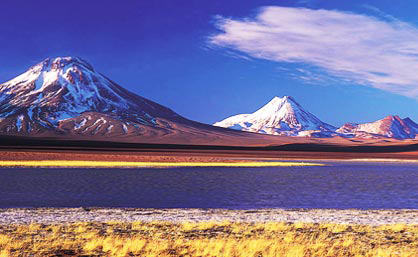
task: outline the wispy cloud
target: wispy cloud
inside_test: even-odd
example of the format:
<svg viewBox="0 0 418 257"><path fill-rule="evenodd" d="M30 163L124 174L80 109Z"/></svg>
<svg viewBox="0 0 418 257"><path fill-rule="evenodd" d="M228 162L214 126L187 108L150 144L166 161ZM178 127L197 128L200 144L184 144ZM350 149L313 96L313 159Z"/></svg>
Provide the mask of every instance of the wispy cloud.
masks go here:
<svg viewBox="0 0 418 257"><path fill-rule="evenodd" d="M330 75L339 77L345 81L349 80L359 84L366 85L411 97L418 98L418 29L409 23L403 22L391 17L385 19L364 15L332 10L315 10L303 8L269 7L263 7L255 18L233 19L219 16L216 24L220 32L210 37L210 44L236 50L252 57L281 62L304 63L316 66L327 71Z"/></svg>

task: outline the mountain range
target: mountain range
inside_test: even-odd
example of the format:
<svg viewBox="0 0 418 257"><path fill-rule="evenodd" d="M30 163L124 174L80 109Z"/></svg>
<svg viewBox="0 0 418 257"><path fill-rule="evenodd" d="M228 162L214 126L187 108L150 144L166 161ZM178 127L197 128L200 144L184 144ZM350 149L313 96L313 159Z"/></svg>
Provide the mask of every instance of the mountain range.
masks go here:
<svg viewBox="0 0 418 257"><path fill-rule="evenodd" d="M97 71L86 61L77 57L58 57L47 59L31 67L21 75L0 85L0 135L35 137L57 137L69 139L80 139L111 140L133 142L200 144L242 144L263 145L274 144L286 141L289 135L295 143L300 137L316 138L343 137L399 138L400 139L415 138L418 131L418 125L408 118L402 119L394 115L374 123L358 124L346 124L339 129L322 121L306 110L291 97L275 97L266 105L254 113L234 116L217 123L213 126L186 119L170 109L127 90ZM273 135L281 135L286 137L278 137Z"/></svg>
<svg viewBox="0 0 418 257"><path fill-rule="evenodd" d="M408 117L403 119L398 116L393 116L391 115L379 120L374 122L359 124L351 123L347 123L341 127L336 130L336 132L344 136L360 138L358 137L383 137L401 139L412 139L417 138L418 134L418 125Z"/></svg>
<svg viewBox="0 0 418 257"><path fill-rule="evenodd" d="M388 116L383 119L373 122L361 124L351 123L347 123L339 128L333 126L322 121L314 115L307 111L290 96L284 96L283 98L275 97L265 105L253 113L249 114L241 114L235 115L213 124L215 126L223 127L245 131L276 135L313 137L333 137L356 138L385 138L408 139L415 139L418 135L418 125L409 118L402 119L398 116Z"/></svg>

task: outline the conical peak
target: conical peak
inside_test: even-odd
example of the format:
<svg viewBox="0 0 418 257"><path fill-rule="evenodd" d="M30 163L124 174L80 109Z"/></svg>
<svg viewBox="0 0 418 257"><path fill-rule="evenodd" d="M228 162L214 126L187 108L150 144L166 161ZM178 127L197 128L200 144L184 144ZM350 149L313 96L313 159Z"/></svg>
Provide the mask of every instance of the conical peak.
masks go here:
<svg viewBox="0 0 418 257"><path fill-rule="evenodd" d="M287 105L289 106L287 108L293 109L294 108L303 108L290 96L285 96L281 98L277 96L276 96L271 100L263 107L261 108L276 109L280 109Z"/></svg>
<svg viewBox="0 0 418 257"><path fill-rule="evenodd" d="M298 104L289 96L285 96L281 98L276 96L272 100L252 114L253 117L257 117L257 119L270 120L274 122L285 119L291 119L296 121L296 113L300 113L304 112L302 107Z"/></svg>
<svg viewBox="0 0 418 257"><path fill-rule="evenodd" d="M266 104L261 108L258 110L264 110L269 109L271 111L279 109L283 106L286 102L285 98L281 98L276 96L273 98Z"/></svg>
<svg viewBox="0 0 418 257"><path fill-rule="evenodd" d="M0 118L6 117L22 112L27 112L27 117L33 119L42 114L41 118L55 126L62 120L76 117L86 112L96 112L117 117L123 120L127 119L149 125L158 125L154 119L156 117L171 119L181 117L170 110L133 93L123 88L99 73L94 71L90 64L77 57L57 57L44 60L22 74L0 85L0 98L0 110L7 110L0 113Z"/></svg>
<svg viewBox="0 0 418 257"><path fill-rule="evenodd" d="M288 96L279 97L275 96L265 105L253 113L249 114L242 114L230 117L214 124L217 126L232 128L239 125L241 130L271 134L276 134L297 135L300 131L307 130L334 131L335 127L325 123L320 120L312 114L304 110L292 97Z"/></svg>

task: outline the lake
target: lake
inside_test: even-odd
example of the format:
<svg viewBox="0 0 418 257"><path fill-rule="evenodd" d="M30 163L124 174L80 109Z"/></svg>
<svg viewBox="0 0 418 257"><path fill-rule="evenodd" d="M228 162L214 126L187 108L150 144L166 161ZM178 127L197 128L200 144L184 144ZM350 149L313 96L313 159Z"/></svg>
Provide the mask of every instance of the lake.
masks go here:
<svg viewBox="0 0 418 257"><path fill-rule="evenodd" d="M273 167L251 168L230 167L146 168L117 169L89 168L0 168L0 208L29 207L114 207L154 208L216 208L239 209L270 208L332 208L345 209L349 208L370 209L396 209L401 208L418 209L418 164L342 163L329 163L324 167Z"/></svg>

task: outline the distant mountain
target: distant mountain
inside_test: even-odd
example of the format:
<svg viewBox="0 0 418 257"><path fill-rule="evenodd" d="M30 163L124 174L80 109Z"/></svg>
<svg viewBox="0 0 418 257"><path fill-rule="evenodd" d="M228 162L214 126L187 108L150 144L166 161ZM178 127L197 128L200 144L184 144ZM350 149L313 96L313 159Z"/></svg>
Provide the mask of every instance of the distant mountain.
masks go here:
<svg viewBox="0 0 418 257"><path fill-rule="evenodd" d="M307 111L290 96L284 96L283 98L275 97L267 104L255 112L250 114L241 114L230 117L214 124L216 126L239 130L253 132L276 135L297 136L326 137L332 136L336 128L333 126L323 122L311 113Z"/></svg>
<svg viewBox="0 0 418 257"><path fill-rule="evenodd" d="M417 137L418 131L418 125L409 118L402 119L398 116L388 116L383 119L374 122L359 124L348 123L337 129L336 131L344 136L353 137L371 138L382 137L401 139L412 139Z"/></svg>

